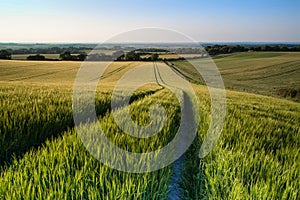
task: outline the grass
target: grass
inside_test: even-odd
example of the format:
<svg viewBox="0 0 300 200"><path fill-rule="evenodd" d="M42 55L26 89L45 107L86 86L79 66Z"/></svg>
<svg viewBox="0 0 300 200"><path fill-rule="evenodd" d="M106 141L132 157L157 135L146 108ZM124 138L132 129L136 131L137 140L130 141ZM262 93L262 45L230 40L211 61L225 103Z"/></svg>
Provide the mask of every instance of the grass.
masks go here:
<svg viewBox="0 0 300 200"><path fill-rule="evenodd" d="M0 199L166 199L168 194L168 184L172 174L173 164L157 171L140 174L126 173L112 169L102 164L88 152L73 128L72 109L72 86L81 63L73 62L62 62L0 61L0 106L2 113L0 120L1 149L0 184ZM200 101L199 107L201 111L198 136L184 156L184 166L180 186L186 199L299 199L300 171L300 126L300 107L299 103L283 99L227 90L227 114L224 129L216 146L210 154L202 160L198 158L199 150L210 121L210 100L206 86L192 84ZM160 133L149 139L137 139L122 132L115 123L110 110L110 97L113 86L122 75L142 63L118 62L109 66L99 83L96 101L96 110L99 117L99 122L110 140L119 147L135 152L149 152L164 146L171 140L176 132L180 118L179 105L170 91L153 85L146 85L133 95L129 108L132 118L137 124L144 125L149 123L148 109L154 103L159 103L165 106L169 119ZM285 87L296 87L298 79L290 73L289 81L278 82L276 77L263 78L267 83L262 81L258 91L250 89L258 82L245 79L257 77L259 73L263 75L279 74L280 70L298 69L298 53L253 53L229 54L215 60L224 78L226 86L237 83L238 74L245 74L237 89L269 94L267 89L280 84ZM177 69L193 78L193 71L185 66L186 62L175 62ZM121 115L125 108L121 108L115 111ZM100 66L106 66L106 62L101 62Z"/></svg>

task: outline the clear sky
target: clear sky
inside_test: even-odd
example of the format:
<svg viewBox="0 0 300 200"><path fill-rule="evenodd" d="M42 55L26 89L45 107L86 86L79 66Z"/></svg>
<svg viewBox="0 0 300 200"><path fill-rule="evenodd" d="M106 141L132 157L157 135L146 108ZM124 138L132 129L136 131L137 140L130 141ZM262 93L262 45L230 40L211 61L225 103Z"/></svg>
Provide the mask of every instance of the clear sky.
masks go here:
<svg viewBox="0 0 300 200"><path fill-rule="evenodd" d="M0 0L0 42L101 42L108 39L112 36L122 32L138 28L147 27L159 27L177 30L186 34L198 41L207 42L300 42L300 0L190 0L182 0L178 1L174 0L104 0L25 0Z"/></svg>

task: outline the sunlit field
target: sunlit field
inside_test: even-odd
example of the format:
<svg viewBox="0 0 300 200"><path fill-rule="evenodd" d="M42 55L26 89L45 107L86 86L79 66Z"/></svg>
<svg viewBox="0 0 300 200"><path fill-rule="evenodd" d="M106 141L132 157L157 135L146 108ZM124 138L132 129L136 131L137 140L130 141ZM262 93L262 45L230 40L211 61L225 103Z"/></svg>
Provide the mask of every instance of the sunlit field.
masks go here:
<svg viewBox="0 0 300 200"><path fill-rule="evenodd" d="M225 85L227 89L243 91L265 95L280 96L282 97L285 91L294 90L298 91L296 95L292 99L300 101L300 78L299 80L300 73L300 52L245 52L243 53L239 53L223 55L219 55L214 58L214 60L221 74ZM176 61L171 63L173 63L175 68L182 72L184 74L192 79L196 79L197 75L194 69L190 67L186 61ZM291 97L291 95L287 93L286 97ZM201 83L201 79L197 81ZM200 59L198 63L202 62Z"/></svg>
<svg viewBox="0 0 300 200"><path fill-rule="evenodd" d="M194 80L195 76L194 72L185 61L172 62L173 66L184 75L193 80L193 87L199 100L200 123L197 136L190 148L182 157L182 171L179 183L180 194L186 199L299 199L300 171L300 104L291 97L284 98L274 94L281 88L299 88L299 76L300 62L298 53L259 53L248 52L216 57L215 61L223 77L226 88L227 113L223 131L214 149L203 160L197 156L210 122L210 97L206 86L199 84L201 80ZM157 171L138 174L119 171L102 164L87 151L74 126L72 107L73 84L82 62L60 61L0 61L0 181L0 199L167 199L171 186L170 181L174 173L175 163ZM146 85L133 94L129 107L130 113L137 124L145 125L149 123L149 107L154 104L161 104L166 108L168 118L162 130L156 135L147 139L138 139L124 133L119 129L112 116L110 103L113 87L125 73L142 65L154 66L152 62L114 62L105 71L98 85L95 100L98 121L105 131L108 138L115 144L123 149L135 152L146 152L161 148L172 140L178 129L180 118L180 105L170 90L157 84ZM159 61L158 71L165 71L168 66ZM101 67L107 66L107 62L93 63ZM122 112L123 107L115 112Z"/></svg>

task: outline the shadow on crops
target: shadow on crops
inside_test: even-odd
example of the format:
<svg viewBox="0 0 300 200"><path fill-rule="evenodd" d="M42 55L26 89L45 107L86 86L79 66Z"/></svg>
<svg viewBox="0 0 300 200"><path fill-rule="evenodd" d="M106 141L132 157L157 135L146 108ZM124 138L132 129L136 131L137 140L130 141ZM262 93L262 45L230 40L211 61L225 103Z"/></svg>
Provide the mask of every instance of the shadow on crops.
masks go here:
<svg viewBox="0 0 300 200"><path fill-rule="evenodd" d="M56 138L69 128L73 127L73 121L70 113L67 113L64 121L59 121L54 118L50 120L43 120L31 121L27 123L25 127L17 127L16 129L12 128L10 131L11 137L5 139L5 146L1 148L0 153L0 165L6 164L10 164L14 157L19 157L21 156L31 149L41 146L46 140Z"/></svg>
<svg viewBox="0 0 300 200"><path fill-rule="evenodd" d="M281 97L288 98L295 101L300 101L300 89L294 88L282 88L277 90L276 90L275 94Z"/></svg>
<svg viewBox="0 0 300 200"><path fill-rule="evenodd" d="M11 116L11 119L5 120L7 121L3 123L8 123L10 121L14 121L20 124L14 124L8 129L0 126L0 132L3 137L0 141L1 146L0 151L0 167L6 165L10 165L14 159L14 157L21 158L24 154L32 149L35 149L41 146L48 140L52 140L62 135L66 131L72 129L74 125L73 115L71 107L71 101L65 104L66 110L55 113L52 113L50 118L46 119L38 119L39 113L29 113L32 115L36 115L35 120L29 120L24 123L24 119L13 120L14 116ZM99 117L103 117L107 112L111 111L110 100L110 95L107 95L107 98L95 101L95 106L96 112ZM140 92L132 95L129 103L140 100L146 96L151 95L155 93L161 89L155 89L157 90L152 90ZM48 112L46 109L44 112Z"/></svg>

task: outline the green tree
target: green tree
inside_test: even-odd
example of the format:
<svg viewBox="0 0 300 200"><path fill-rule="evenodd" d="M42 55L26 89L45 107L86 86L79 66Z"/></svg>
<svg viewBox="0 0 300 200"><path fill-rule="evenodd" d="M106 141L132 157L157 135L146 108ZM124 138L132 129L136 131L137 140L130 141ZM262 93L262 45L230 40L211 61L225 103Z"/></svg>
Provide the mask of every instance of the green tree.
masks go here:
<svg viewBox="0 0 300 200"><path fill-rule="evenodd" d="M11 58L11 53L6 50L0 50L0 59L6 59L10 60Z"/></svg>
<svg viewBox="0 0 300 200"><path fill-rule="evenodd" d="M63 60L72 60L72 56L70 52L68 51L64 51L64 52L60 54L60 59Z"/></svg>
<svg viewBox="0 0 300 200"><path fill-rule="evenodd" d="M139 61L140 59L140 54L135 52L136 51L133 51L126 53L125 58L125 60L130 61Z"/></svg>
<svg viewBox="0 0 300 200"><path fill-rule="evenodd" d="M159 56L157 53L153 53L151 56L151 60L154 61L158 60Z"/></svg>
<svg viewBox="0 0 300 200"><path fill-rule="evenodd" d="M86 53L82 53L77 56L79 61L84 61L86 59L87 55Z"/></svg>
<svg viewBox="0 0 300 200"><path fill-rule="evenodd" d="M31 55L27 57L27 60L45 60L45 56L37 54L38 55Z"/></svg>

